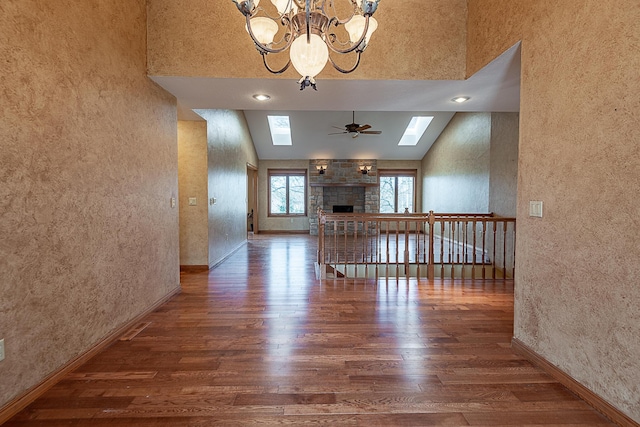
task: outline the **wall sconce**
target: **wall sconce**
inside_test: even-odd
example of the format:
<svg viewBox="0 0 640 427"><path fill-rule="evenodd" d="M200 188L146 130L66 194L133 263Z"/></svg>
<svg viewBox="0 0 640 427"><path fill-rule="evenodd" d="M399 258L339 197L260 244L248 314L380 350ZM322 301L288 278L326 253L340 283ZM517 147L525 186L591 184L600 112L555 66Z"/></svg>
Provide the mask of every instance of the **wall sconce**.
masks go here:
<svg viewBox="0 0 640 427"><path fill-rule="evenodd" d="M364 165L359 167L360 170L363 175L367 175L368 173L372 168L372 166L368 165Z"/></svg>
<svg viewBox="0 0 640 427"><path fill-rule="evenodd" d="M319 174L321 175L325 174L325 173L327 166L325 165L316 165L316 169L317 169Z"/></svg>

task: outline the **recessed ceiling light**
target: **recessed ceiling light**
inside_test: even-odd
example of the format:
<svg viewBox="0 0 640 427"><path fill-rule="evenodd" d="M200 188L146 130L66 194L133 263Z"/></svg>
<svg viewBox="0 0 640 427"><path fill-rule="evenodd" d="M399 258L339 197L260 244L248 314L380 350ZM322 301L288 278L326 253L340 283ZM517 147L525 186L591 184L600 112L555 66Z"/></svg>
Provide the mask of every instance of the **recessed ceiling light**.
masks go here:
<svg viewBox="0 0 640 427"><path fill-rule="evenodd" d="M270 100L271 97L269 95L263 94L256 94L252 96L254 97L253 98L259 101L265 101Z"/></svg>
<svg viewBox="0 0 640 427"><path fill-rule="evenodd" d="M471 99L469 98L471 97L463 96L459 96L461 97L456 97L451 100L454 102L459 103L463 103Z"/></svg>

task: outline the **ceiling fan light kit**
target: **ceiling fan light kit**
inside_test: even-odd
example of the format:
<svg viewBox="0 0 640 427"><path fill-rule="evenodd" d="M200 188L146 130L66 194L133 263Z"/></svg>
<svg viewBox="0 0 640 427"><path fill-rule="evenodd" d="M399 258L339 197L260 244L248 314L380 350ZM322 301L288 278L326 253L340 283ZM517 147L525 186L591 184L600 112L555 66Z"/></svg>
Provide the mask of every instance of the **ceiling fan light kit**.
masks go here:
<svg viewBox="0 0 640 427"><path fill-rule="evenodd" d="M232 0L246 19L246 29L262 57L265 68L274 75L284 73L292 64L302 77L298 82L301 90L310 86L317 91L315 78L323 69L328 61L340 73L351 73L359 66L361 54L367 47L372 34L379 26L373 16L380 0L270 0L277 11L277 16L270 15L263 7L259 7L260 0ZM289 49L289 60L281 69L274 69L268 64L267 55L285 52ZM354 65L344 69L334 61L330 53L341 55L355 53ZM334 3L336 1L345 1L351 6L351 14L343 19L339 18ZM349 41L341 41L339 35L334 32L334 28L342 28L342 33L348 34ZM278 40L274 40L279 33L283 35Z"/></svg>

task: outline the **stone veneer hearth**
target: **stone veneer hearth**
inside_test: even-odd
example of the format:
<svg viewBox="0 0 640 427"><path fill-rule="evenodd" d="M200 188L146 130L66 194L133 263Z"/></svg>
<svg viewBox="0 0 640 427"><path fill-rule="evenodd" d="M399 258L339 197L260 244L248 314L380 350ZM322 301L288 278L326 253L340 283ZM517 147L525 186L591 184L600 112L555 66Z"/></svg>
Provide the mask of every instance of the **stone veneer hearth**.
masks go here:
<svg viewBox="0 0 640 427"><path fill-rule="evenodd" d="M309 181L310 185L309 200L310 235L318 235L318 229L317 209L320 208L330 213L333 205L354 205L354 213L379 213L379 199L378 190L379 186L376 160L309 160ZM363 175L359 168L364 165L371 166L371 169L367 175ZM316 166L321 165L326 167L326 172L320 176Z"/></svg>

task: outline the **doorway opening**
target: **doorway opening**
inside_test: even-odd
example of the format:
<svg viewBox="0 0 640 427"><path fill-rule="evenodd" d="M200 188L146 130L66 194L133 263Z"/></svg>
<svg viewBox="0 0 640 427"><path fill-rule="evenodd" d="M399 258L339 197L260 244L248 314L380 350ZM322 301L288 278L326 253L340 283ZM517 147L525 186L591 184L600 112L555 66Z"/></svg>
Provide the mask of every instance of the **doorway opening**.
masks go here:
<svg viewBox="0 0 640 427"><path fill-rule="evenodd" d="M258 206L257 202L258 198L258 168L250 163L247 163L247 235L249 239L254 234L258 234Z"/></svg>

